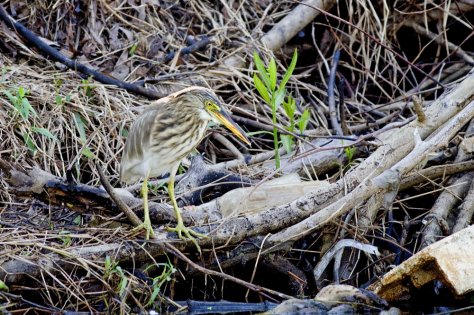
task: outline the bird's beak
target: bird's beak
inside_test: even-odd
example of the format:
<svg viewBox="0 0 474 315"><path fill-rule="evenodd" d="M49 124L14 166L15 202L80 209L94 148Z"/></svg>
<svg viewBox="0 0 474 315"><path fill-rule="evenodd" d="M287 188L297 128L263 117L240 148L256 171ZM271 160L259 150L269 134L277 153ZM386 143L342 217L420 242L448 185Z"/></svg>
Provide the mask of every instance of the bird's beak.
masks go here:
<svg viewBox="0 0 474 315"><path fill-rule="evenodd" d="M235 135L241 140L247 144L247 145L251 145L250 141L243 130L233 121L229 115L222 110L221 111L215 112L213 113L218 121L226 127Z"/></svg>

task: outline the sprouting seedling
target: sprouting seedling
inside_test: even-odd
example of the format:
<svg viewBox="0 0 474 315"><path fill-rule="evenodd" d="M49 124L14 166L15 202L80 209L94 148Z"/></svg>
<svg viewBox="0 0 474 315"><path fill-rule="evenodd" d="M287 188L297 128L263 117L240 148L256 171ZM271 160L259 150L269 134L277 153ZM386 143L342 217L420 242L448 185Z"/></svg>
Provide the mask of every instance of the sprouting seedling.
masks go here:
<svg viewBox="0 0 474 315"><path fill-rule="evenodd" d="M298 127L299 133L303 133L305 131L309 121L310 113L308 109L305 109L301 115L297 119L297 109L296 100L289 94L286 100L287 101L283 101L282 106L286 115L289 119L289 123L286 127L290 134L280 134L281 141L287 153L291 153L293 146L294 142L294 138L293 134L297 132L296 127Z"/></svg>
<svg viewBox="0 0 474 315"><path fill-rule="evenodd" d="M164 268L163 269L161 273L161 274L154 278L153 279L153 284L152 286L153 290L148 302L147 302L146 306L151 306L155 301L161 291L161 287L166 283L172 280L172 276L177 270L169 260L168 261L167 263L160 263L155 265L155 266Z"/></svg>
<svg viewBox="0 0 474 315"><path fill-rule="evenodd" d="M21 118L23 122L26 122L27 131L20 132L25 144L28 148L33 154L37 151L37 147L32 137L32 135L36 133L54 141L57 141L56 137L46 128L31 126L30 120L35 120L33 119L37 117L37 113L31 105L27 97L28 90L21 86L15 91L10 91L6 90L2 92L7 96L7 97Z"/></svg>
<svg viewBox="0 0 474 315"><path fill-rule="evenodd" d="M5 95L6 95L10 102L20 115L24 121L28 121L31 116L37 116L36 112L30 103L26 95L28 94L28 90L23 87L19 87L16 92L11 92L7 90L3 91Z"/></svg>
<svg viewBox="0 0 474 315"><path fill-rule="evenodd" d="M272 113L273 133L276 167L277 169L280 168L279 143L278 139L277 118L277 110L283 102L287 93L286 86L295 68L297 60L297 50L295 49L291 62L287 70L283 76L279 84L278 84L277 79L278 75L275 60L272 56L267 67L265 65L259 56L257 52L254 52L253 58L257 72L253 77L254 84L260 95L271 108ZM282 142L288 141L282 138Z"/></svg>
<svg viewBox="0 0 474 315"><path fill-rule="evenodd" d="M347 158L348 162L348 164L352 163L356 150L355 146L350 146L352 147L346 147L344 150L344 152Z"/></svg>
<svg viewBox="0 0 474 315"><path fill-rule="evenodd" d="M92 96L92 92L93 86L91 84L89 79L83 79L81 80L82 86L83 90L84 88L85 95L89 98L93 97Z"/></svg>

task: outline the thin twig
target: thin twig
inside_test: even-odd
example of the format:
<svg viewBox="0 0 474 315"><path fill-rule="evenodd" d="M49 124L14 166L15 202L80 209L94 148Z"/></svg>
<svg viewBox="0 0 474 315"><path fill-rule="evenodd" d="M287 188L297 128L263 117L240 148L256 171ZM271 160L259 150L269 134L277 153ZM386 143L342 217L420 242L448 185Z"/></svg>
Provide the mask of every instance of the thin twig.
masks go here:
<svg viewBox="0 0 474 315"><path fill-rule="evenodd" d="M204 49L211 43L213 39L209 37L205 37L198 41L197 41L190 45L181 49L177 52L174 51L169 53L161 59L157 61L159 62L157 63L165 63L171 60L175 57L176 53L178 53L182 55L190 54L196 51L200 51Z"/></svg>
<svg viewBox="0 0 474 315"><path fill-rule="evenodd" d="M336 50L333 56L331 69L329 77L328 88L328 101L329 113L331 124L337 135L344 135L341 127L338 121L337 116L337 112L335 104L335 95L334 91L336 78L337 67L339 62L340 54L340 50Z"/></svg>
<svg viewBox="0 0 474 315"><path fill-rule="evenodd" d="M134 226L139 226L143 224L143 223L133 211L123 201L114 191L113 187L110 184L103 173L101 168L98 163L94 163L99 176L100 180L105 189L108 193L110 197L115 203L117 206L125 215Z"/></svg>

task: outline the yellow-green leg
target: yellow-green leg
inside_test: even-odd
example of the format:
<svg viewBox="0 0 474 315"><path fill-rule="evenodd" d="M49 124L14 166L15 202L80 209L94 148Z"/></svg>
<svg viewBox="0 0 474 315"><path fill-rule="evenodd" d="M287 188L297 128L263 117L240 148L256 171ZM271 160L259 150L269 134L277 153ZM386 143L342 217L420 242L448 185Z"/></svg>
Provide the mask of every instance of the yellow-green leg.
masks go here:
<svg viewBox="0 0 474 315"><path fill-rule="evenodd" d="M140 225L134 228L134 230L143 229L145 229L146 233L146 240L148 240L151 234L152 238L154 235L154 233L149 214L148 199L148 176L144 179L141 191L142 196L143 200L144 216L144 222Z"/></svg>
<svg viewBox="0 0 474 315"><path fill-rule="evenodd" d="M195 237L200 238L206 238L207 236L203 234L197 232L185 226L179 209L176 202L174 190L175 177L179 164L171 169L168 186L168 191L175 213L176 218L177 220L177 224L175 228L167 228L168 231L173 232L177 232L180 239L184 240L188 239L192 241L198 250L199 254L201 251L199 244L197 242Z"/></svg>

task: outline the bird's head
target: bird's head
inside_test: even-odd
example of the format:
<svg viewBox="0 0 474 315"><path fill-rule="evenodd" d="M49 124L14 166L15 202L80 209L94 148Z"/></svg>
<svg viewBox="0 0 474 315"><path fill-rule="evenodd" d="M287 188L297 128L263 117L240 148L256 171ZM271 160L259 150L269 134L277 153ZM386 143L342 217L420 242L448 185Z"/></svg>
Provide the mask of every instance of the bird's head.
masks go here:
<svg viewBox="0 0 474 315"><path fill-rule="evenodd" d="M209 89L200 87L192 87L184 90L184 95L188 98L189 104L193 104L198 109L200 118L204 120L213 121L226 127L241 140L250 146L250 142L244 131L233 121L213 91Z"/></svg>

